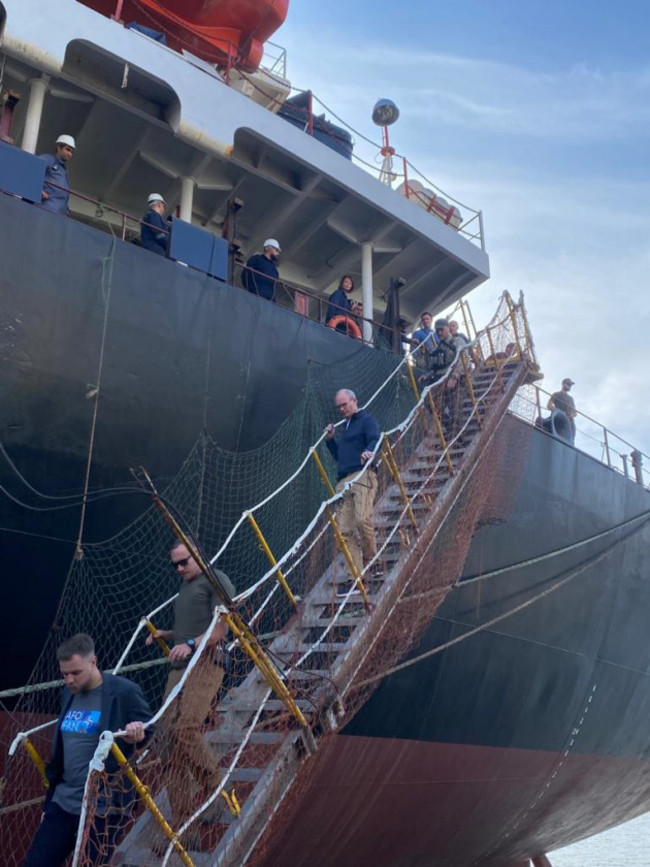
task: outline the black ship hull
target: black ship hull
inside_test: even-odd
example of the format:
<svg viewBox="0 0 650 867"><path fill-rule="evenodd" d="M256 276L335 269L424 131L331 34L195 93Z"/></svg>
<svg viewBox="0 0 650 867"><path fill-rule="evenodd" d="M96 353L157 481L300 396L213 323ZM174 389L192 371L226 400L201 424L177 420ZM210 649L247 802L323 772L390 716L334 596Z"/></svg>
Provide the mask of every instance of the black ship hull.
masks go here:
<svg viewBox="0 0 650 867"><path fill-rule="evenodd" d="M535 603L493 626L385 678L356 717L311 760L290 823L262 847L259 863L324 865L511 865L639 814L650 806L648 714L650 707L650 647L646 626L648 530L629 525L587 546L484 581L462 584L448 596L412 654L416 658L538 596ZM80 508L48 510L61 502L42 497L83 492L90 458L89 491L133 484L128 468L144 464L160 486L175 474L203 431L234 453L262 447L295 408L305 390L309 364L328 364L373 352L290 311L4 195L0 199L1 320L0 325L0 401L3 408L0 526L5 581L0 627L13 655L0 670L3 687L24 683L49 630L78 538L81 518ZM502 458L494 496L509 504L496 524L489 514L475 534L464 570L468 577L552 552L648 512L648 492L566 445L510 417L500 429ZM127 494L90 503L84 518L83 543L107 539L139 515L150 503ZM603 557L558 589L551 589L562 576L602 553ZM520 474L511 472L513 454L523 455Z"/></svg>
<svg viewBox="0 0 650 867"><path fill-rule="evenodd" d="M135 485L129 468L145 466L161 491L176 474L203 432L231 453L262 448L304 397L310 368L373 352L357 343L283 307L268 302L181 265L9 196L0 195L0 440L7 454L0 456L0 534L4 579L0 631L16 656L0 669L0 689L25 683L53 621L62 586L75 553L81 522L80 502L90 454L89 492ZM150 499L128 492L90 503L84 516L83 543L94 543L112 537L150 506ZM66 501L35 495L27 483L46 496L74 495L74 507L62 508ZM16 617L29 601L29 616ZM94 419L96 389L102 389ZM295 443L300 461L302 443Z"/></svg>

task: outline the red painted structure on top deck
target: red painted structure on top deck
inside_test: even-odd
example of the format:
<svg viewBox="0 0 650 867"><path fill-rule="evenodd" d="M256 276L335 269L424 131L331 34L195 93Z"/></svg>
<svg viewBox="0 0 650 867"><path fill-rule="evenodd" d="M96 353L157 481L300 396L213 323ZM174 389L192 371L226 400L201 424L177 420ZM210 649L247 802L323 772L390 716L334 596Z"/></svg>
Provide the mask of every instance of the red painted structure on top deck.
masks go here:
<svg viewBox="0 0 650 867"><path fill-rule="evenodd" d="M164 33L170 48L179 51L186 50L211 63L222 66L235 66L251 72L258 68L262 59L265 43L285 21L290 0L77 0L107 17L115 17L128 24L133 22Z"/></svg>

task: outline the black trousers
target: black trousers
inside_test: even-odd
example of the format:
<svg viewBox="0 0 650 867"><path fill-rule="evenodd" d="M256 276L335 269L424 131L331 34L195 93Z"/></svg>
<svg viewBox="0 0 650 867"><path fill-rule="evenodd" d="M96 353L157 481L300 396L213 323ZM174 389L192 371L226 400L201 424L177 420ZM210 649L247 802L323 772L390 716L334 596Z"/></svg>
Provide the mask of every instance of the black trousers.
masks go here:
<svg viewBox="0 0 650 867"><path fill-rule="evenodd" d="M24 863L24 867L60 867L75 848L80 816L63 810L57 804L50 802L45 809L43 819L38 829ZM85 862L102 867L108 863L120 833L127 826L128 814L95 817L89 839L86 845Z"/></svg>

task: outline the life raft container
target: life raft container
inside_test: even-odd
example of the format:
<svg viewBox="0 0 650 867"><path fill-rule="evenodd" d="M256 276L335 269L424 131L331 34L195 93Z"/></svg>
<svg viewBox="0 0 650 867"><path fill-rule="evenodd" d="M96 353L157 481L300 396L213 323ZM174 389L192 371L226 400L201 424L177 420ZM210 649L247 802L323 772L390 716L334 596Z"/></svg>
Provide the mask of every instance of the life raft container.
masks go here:
<svg viewBox="0 0 650 867"><path fill-rule="evenodd" d="M329 328L345 333L360 341L362 340L362 333L356 322L349 316L341 314L336 316L329 320L327 324Z"/></svg>

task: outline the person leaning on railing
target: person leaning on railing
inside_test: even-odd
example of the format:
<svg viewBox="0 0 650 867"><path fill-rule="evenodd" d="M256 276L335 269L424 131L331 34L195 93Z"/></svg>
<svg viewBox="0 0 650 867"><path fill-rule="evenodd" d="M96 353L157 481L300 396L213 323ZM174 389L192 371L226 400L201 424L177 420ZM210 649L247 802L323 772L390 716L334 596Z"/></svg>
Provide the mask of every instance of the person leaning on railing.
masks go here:
<svg viewBox="0 0 650 867"><path fill-rule="evenodd" d="M577 412L574 399L569 393L575 382L569 378L562 379L561 391L553 393L548 400L547 407L550 411L558 410L564 413L568 419L572 434L572 441L575 441L576 431L575 419L577 415Z"/></svg>
<svg viewBox="0 0 650 867"><path fill-rule="evenodd" d="M415 330L412 335L411 344L414 345L424 344L427 349L433 349L437 344L437 340L435 332L432 326L432 314L426 311L421 316L421 327Z"/></svg>
<svg viewBox="0 0 650 867"><path fill-rule="evenodd" d="M156 254L166 256L169 233L168 226L163 217L165 210L165 201L162 195L158 193L151 193L147 201L148 209L141 221L141 243L144 248Z"/></svg>
<svg viewBox="0 0 650 867"><path fill-rule="evenodd" d="M279 272L276 264L281 252L279 242L273 238L269 238L264 242L262 254L255 254L249 258L241 276L243 286L250 292L275 303L276 288L279 277Z"/></svg>
<svg viewBox="0 0 650 867"><path fill-rule="evenodd" d="M352 312L353 304L352 300L348 297L354 290L354 283L353 278L349 275L344 275L341 279L338 287L330 296L328 300L328 305L325 323L329 324L331 320L338 316L347 316Z"/></svg>

